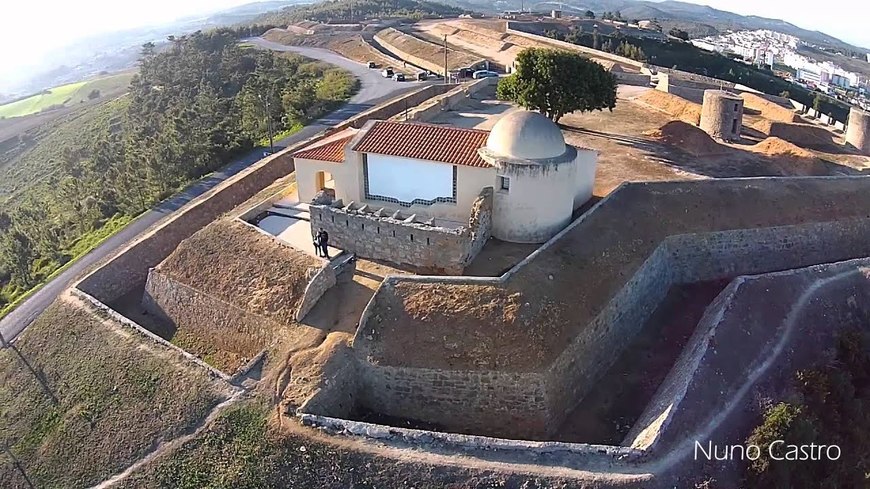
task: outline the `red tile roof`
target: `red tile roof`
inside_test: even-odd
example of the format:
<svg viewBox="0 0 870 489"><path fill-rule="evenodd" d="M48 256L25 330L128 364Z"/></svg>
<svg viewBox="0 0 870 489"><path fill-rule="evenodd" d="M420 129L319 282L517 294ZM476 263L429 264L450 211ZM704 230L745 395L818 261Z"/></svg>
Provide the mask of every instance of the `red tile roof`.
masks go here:
<svg viewBox="0 0 870 489"><path fill-rule="evenodd" d="M379 121L374 123L352 149L359 152L371 153L440 162L451 164L485 168L491 166L478 155L477 150L485 145L489 132L481 130L421 123Z"/></svg>
<svg viewBox="0 0 870 489"><path fill-rule="evenodd" d="M327 142L318 146L308 147L296 152L292 156L295 158L301 158L321 161L334 162L339 163L344 161L345 151L346 144L353 138L353 134Z"/></svg>

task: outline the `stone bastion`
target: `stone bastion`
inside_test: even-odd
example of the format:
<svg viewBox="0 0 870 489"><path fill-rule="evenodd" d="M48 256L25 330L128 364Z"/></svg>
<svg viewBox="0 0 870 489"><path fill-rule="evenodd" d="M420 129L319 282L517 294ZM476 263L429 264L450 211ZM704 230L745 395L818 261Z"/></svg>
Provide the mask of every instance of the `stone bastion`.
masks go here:
<svg viewBox="0 0 870 489"><path fill-rule="evenodd" d="M498 278L401 276L386 278L364 312L352 346L356 356L355 381L342 383L345 390L324 389L319 396L340 398L388 416L425 422L447 431L508 438L547 439L602 376L674 284L760 274L870 256L870 245L865 238L870 230L870 181L856 177L774 178L625 184L511 270ZM349 410L312 412L303 406L301 414L337 418L349 416ZM633 436L654 417L650 407L634 428ZM322 397L311 405L326 406ZM424 306L417 301L424 296L430 299ZM636 449L653 446L638 442Z"/></svg>

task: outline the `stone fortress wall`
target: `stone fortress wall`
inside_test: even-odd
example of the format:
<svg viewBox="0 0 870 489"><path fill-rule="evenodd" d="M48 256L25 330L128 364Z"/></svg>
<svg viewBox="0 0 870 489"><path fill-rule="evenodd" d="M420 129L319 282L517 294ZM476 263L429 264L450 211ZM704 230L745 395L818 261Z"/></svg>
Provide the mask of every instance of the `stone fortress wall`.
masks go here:
<svg viewBox="0 0 870 489"><path fill-rule="evenodd" d="M517 383L505 372L483 371L439 371L437 377L426 369L372 364L365 353L378 346L380 318L371 316L379 301L399 302L389 299L399 282L503 286L514 275L560 240L597 208L593 208L517 266L499 278L471 277L434 277L414 276L388 277L373 297L361 319L354 344L357 360L355 390L364 387L378 393L375 400L361 395L358 401L374 409L385 408L390 415L403 417L432 412L441 425L453 415L454 426L446 425L445 429L467 430L473 424L478 432L537 437L559 424L596 380L604 373L654 310L671 285L761 273L870 256L870 244L864 239L870 229L870 219L855 217L792 225L677 234L666 237L637 269L630 272L629 279L585 329L547 370L532 372ZM510 419L522 418L525 424L516 426L516 431L527 430L522 435L511 431L515 426L496 426L481 419L468 420L474 411L463 409L463 405L480 406L479 392L494 384L498 386L498 399L510 399L507 404L525 410L524 414L509 412ZM816 178L814 182L825 180L835 186L840 179L852 186L860 181L854 179ZM743 179L758 188L777 179ZM595 206L601 206L631 183L625 185ZM491 423L498 423L497 417L487 416ZM322 414L302 409L301 413ZM797 183L803 179L788 179Z"/></svg>
<svg viewBox="0 0 870 489"><path fill-rule="evenodd" d="M329 235L331 245L366 258L389 261L421 270L459 274L468 266L482 249L491 234L493 190L489 187L483 190L472 206L471 214L467 225L454 228L447 228L424 222L412 215L405 216L399 211L376 209L369 206L351 203L346 206L339 200L331 205L311 205L309 211L311 218L311 229L313 236L322 227Z"/></svg>

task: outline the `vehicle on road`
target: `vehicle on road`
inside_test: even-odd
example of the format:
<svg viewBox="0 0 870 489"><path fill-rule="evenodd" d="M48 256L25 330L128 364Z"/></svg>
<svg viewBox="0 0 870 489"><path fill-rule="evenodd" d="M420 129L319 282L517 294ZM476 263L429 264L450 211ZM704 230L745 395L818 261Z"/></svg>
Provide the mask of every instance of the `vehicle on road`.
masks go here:
<svg viewBox="0 0 870 489"><path fill-rule="evenodd" d="M461 68L457 73L458 78L463 79L472 77L476 70L475 70L471 68Z"/></svg>
<svg viewBox="0 0 870 489"><path fill-rule="evenodd" d="M478 70L473 73L472 76L473 79L479 79L493 77L498 77L499 75L498 73L493 71L487 70Z"/></svg>
<svg viewBox="0 0 870 489"><path fill-rule="evenodd" d="M367 63L367 67L371 69L373 69L377 67L376 63L373 61L368 61Z"/></svg>
<svg viewBox="0 0 870 489"><path fill-rule="evenodd" d="M392 78L394 74L394 70L390 67L386 67L382 72L382 76L385 78Z"/></svg>
<svg viewBox="0 0 870 489"><path fill-rule="evenodd" d="M416 77L418 81L423 81L427 80L429 76L427 72L423 71L424 72L419 72Z"/></svg>
<svg viewBox="0 0 870 489"><path fill-rule="evenodd" d="M395 81L401 82L405 81L405 75L402 73L396 73L394 76Z"/></svg>

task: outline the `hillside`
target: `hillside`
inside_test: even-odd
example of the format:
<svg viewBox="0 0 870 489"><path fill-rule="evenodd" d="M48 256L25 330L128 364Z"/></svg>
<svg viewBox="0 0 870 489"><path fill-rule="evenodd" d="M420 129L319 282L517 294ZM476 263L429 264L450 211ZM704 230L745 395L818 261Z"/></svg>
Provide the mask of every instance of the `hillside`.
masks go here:
<svg viewBox="0 0 870 489"><path fill-rule="evenodd" d="M402 17L421 18L458 16L467 10L434 1L424 0L337 0L317 3L312 5L296 7L288 7L276 12L267 13L254 19L252 23L281 25L296 21L307 20L322 22L340 22L385 17Z"/></svg>
<svg viewBox="0 0 870 489"><path fill-rule="evenodd" d="M0 106L0 119L21 117L39 112L49 111L55 109L72 107L102 97L112 98L125 92L135 72L130 71L114 75L83 81L68 84L46 90L38 94Z"/></svg>
<svg viewBox="0 0 870 489"><path fill-rule="evenodd" d="M565 11L590 9L597 14L607 11L619 11L624 19L657 19L666 30L672 27L678 27L689 32L694 38L717 34L710 30L721 31L728 29L741 30L769 29L796 36L810 43L865 53L869 49L852 45L830 35L817 31L801 28L783 20L754 16L746 16L713 8L708 6L672 0L660 2L632 0L566 0L562 2L549 2L535 3L533 8L543 10L563 6ZM494 13L510 9L528 8L530 3L519 0L509 0L499 3L497 8L489 0L445 0L445 3L483 12Z"/></svg>
<svg viewBox="0 0 870 489"><path fill-rule="evenodd" d="M179 353L146 341L131 330L96 315L91 308L75 298L65 297L54 304L37 319L11 348L0 351L0 442L16 456L34 487L89 487L120 471L150 451L159 442L176 437L201 421L212 408L231 394L228 386L211 378L206 370L192 365ZM5 459L0 464L0 488L28 487L19 471Z"/></svg>

